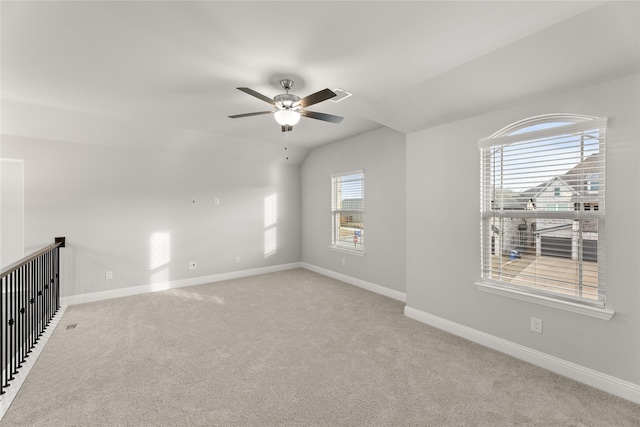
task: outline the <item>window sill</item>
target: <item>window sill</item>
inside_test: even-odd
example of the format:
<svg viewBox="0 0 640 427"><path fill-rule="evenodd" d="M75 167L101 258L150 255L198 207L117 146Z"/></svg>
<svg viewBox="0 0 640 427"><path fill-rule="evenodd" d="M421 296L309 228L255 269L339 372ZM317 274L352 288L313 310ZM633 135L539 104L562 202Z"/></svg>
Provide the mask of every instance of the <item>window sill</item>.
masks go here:
<svg viewBox="0 0 640 427"><path fill-rule="evenodd" d="M510 289L495 285L478 282L474 282L478 290L480 291L512 298L559 309L608 321L612 318L615 312L607 309L585 305L573 302L560 300L540 295L536 295L513 289Z"/></svg>
<svg viewBox="0 0 640 427"><path fill-rule="evenodd" d="M365 251L363 250L355 250L333 245L328 247L333 251L350 254L353 255L363 257L365 256Z"/></svg>

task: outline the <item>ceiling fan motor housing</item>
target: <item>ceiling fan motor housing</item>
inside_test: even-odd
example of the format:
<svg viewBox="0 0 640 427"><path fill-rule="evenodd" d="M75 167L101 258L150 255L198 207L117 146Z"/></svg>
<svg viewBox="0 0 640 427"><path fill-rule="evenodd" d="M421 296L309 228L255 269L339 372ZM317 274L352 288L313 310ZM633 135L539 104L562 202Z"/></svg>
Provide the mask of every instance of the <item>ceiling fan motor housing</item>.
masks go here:
<svg viewBox="0 0 640 427"><path fill-rule="evenodd" d="M292 94L279 94L274 97L274 101L279 108L286 109L300 109L299 105L295 106L298 101L300 101L300 97Z"/></svg>

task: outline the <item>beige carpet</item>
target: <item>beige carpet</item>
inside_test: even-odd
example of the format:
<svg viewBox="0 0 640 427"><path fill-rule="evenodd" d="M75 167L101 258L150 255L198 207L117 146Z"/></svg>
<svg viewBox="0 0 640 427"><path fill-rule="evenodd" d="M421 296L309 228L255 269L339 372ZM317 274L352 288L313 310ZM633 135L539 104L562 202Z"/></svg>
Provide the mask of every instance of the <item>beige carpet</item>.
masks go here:
<svg viewBox="0 0 640 427"><path fill-rule="evenodd" d="M2 422L3 426L27 425L56 426L130 425L135 426L472 426L640 426L640 406L404 317L403 304L303 269L277 273L69 307Z"/></svg>

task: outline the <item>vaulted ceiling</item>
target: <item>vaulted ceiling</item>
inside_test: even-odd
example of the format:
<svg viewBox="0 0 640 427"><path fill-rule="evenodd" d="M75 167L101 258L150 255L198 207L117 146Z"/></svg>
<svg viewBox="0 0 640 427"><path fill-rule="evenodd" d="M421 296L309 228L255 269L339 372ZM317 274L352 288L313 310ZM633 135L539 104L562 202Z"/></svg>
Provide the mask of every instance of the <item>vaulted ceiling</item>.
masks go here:
<svg viewBox="0 0 640 427"><path fill-rule="evenodd" d="M266 156L286 144L299 162L311 148L384 126L406 133L499 108L558 91L579 87L640 71L638 2L559 1L503 2L396 1L376 2L341 1L225 2L6 2L1 2L1 85L3 134L130 147L148 147L225 156ZM278 82L282 77L295 80L292 92L302 97L324 88L347 90L354 95L340 102L324 101L308 109L346 117L339 125L303 118L292 132L282 133L271 115L229 120L228 115L269 109L268 104L235 89L244 85L270 97L282 92Z"/></svg>

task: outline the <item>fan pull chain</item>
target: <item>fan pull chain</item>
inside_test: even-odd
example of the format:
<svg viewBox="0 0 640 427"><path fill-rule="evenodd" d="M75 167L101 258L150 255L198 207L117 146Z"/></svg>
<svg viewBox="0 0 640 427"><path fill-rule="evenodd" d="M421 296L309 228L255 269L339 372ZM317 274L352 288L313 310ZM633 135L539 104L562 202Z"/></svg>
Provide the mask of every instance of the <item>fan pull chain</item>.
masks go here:
<svg viewBox="0 0 640 427"><path fill-rule="evenodd" d="M289 160L288 151L288 140L289 138L288 133L285 133L284 149L286 157L284 158L287 160Z"/></svg>

